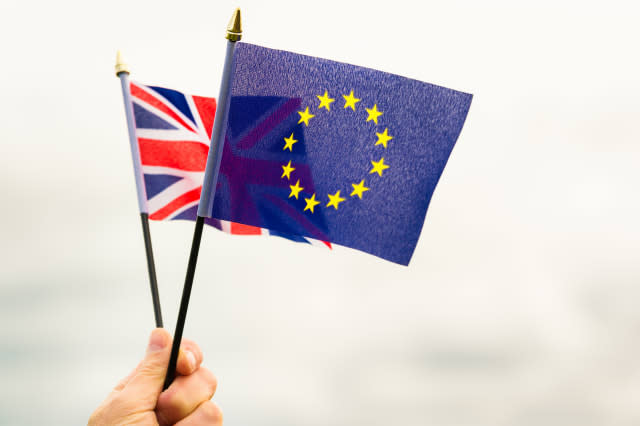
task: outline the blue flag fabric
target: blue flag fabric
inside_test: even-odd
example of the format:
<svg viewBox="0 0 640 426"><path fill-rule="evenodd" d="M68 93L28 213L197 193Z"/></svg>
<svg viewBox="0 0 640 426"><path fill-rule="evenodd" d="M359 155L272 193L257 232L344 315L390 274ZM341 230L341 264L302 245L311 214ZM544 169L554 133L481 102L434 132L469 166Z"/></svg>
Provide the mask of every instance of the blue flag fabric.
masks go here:
<svg viewBox="0 0 640 426"><path fill-rule="evenodd" d="M223 153L213 208L208 216L269 229L291 235L301 235L357 249L403 265L408 264L415 249L431 197L464 123L473 95L371 69L244 43L237 43L233 71L230 107Z"/></svg>

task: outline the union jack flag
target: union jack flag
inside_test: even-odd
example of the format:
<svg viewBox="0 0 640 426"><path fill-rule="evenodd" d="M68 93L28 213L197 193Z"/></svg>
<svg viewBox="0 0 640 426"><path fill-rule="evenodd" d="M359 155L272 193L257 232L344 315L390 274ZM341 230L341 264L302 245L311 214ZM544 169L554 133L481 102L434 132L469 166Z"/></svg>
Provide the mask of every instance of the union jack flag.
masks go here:
<svg viewBox="0 0 640 426"><path fill-rule="evenodd" d="M145 185L149 218L157 221L182 219L195 220L204 174L216 109L216 99L184 94L174 90L131 82L130 88L135 120L135 129L139 147L141 164ZM274 232L267 229L208 217L205 223L230 234L243 235L275 235L299 242L331 247L328 243L305 237Z"/></svg>

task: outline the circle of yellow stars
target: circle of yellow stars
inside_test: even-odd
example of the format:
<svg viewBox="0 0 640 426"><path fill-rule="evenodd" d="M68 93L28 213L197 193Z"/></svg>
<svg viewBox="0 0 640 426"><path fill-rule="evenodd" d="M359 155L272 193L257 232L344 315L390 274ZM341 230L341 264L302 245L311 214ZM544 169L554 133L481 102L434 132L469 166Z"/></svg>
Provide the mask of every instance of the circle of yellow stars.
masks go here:
<svg viewBox="0 0 640 426"><path fill-rule="evenodd" d="M356 97L352 89L348 94L341 94L344 101L342 107L356 112L362 99ZM334 194L327 194L328 201L324 207L339 210L339 205L347 200L346 195L341 196L341 190L337 189ZM366 178L356 183L351 183L352 190L349 195L350 198L357 197L361 200L365 192L371 190L366 185ZM316 95L319 102L317 115L323 108L330 112L332 105L337 99L331 97L326 89L323 95ZM384 171L390 167L385 161L384 155L377 161L370 161L372 166L368 175L375 174L382 178ZM367 113L366 122L371 122L377 126L379 119L384 113L378 110L378 106L374 103L371 108L364 107ZM381 145L385 150L393 137L389 133L388 127L381 133L376 132L377 139L374 146ZM297 112L299 116L298 124L302 124L306 127L316 115L311 113L308 106ZM303 197L306 204L303 211L314 213L316 206L322 204L314 192L309 198ZM296 170L290 162L283 164L281 178L293 182L292 173ZM300 185L300 180L296 179L295 184L289 184L290 190L289 198L299 199L300 194L304 187ZM283 151L288 150L292 153L294 144L298 142L293 131L289 136L284 138Z"/></svg>

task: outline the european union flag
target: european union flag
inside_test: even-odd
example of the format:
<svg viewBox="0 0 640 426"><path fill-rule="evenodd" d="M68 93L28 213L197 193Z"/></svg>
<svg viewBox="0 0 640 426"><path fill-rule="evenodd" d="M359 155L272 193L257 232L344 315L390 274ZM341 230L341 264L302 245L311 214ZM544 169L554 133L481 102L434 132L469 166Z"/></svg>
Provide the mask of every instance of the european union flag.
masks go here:
<svg viewBox="0 0 640 426"><path fill-rule="evenodd" d="M417 242L432 194L464 123L472 98L469 94L366 68L237 42L234 61L228 122L212 217L264 228L290 235L301 235L350 247L405 265L409 263Z"/></svg>

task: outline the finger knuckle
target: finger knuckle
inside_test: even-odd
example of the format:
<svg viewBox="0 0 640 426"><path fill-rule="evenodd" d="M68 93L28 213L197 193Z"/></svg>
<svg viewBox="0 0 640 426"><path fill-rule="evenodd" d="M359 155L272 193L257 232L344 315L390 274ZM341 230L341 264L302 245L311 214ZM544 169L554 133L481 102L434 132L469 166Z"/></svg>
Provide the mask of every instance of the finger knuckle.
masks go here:
<svg viewBox="0 0 640 426"><path fill-rule="evenodd" d="M160 394L158 399L157 408L161 411L166 414L170 414L176 411L182 411L188 404L185 398L184 392L182 392L176 387L174 387Z"/></svg>
<svg viewBox="0 0 640 426"><path fill-rule="evenodd" d="M187 338L183 338L182 340L181 347L191 347L196 344L195 343L193 340Z"/></svg>
<svg viewBox="0 0 640 426"><path fill-rule="evenodd" d="M155 357L150 359L149 359L141 365L139 367L136 376L148 377L152 377L157 376L160 371L164 371L166 368L166 366L163 361L165 361L159 357Z"/></svg>
<svg viewBox="0 0 640 426"><path fill-rule="evenodd" d="M201 370L201 374L203 378L203 379L211 393L212 396L213 394L217 388L218 382L217 377L207 368L202 366Z"/></svg>
<svg viewBox="0 0 640 426"><path fill-rule="evenodd" d="M200 409L202 410L203 416L209 423L216 425L221 425L223 422L223 415L222 411L218 405L214 402L210 401L206 401L206 402L202 404Z"/></svg>
<svg viewBox="0 0 640 426"><path fill-rule="evenodd" d="M187 339L183 340L183 344L181 347L182 349L191 351L199 362L201 362L203 357L202 351L201 350L198 344L191 340Z"/></svg>

